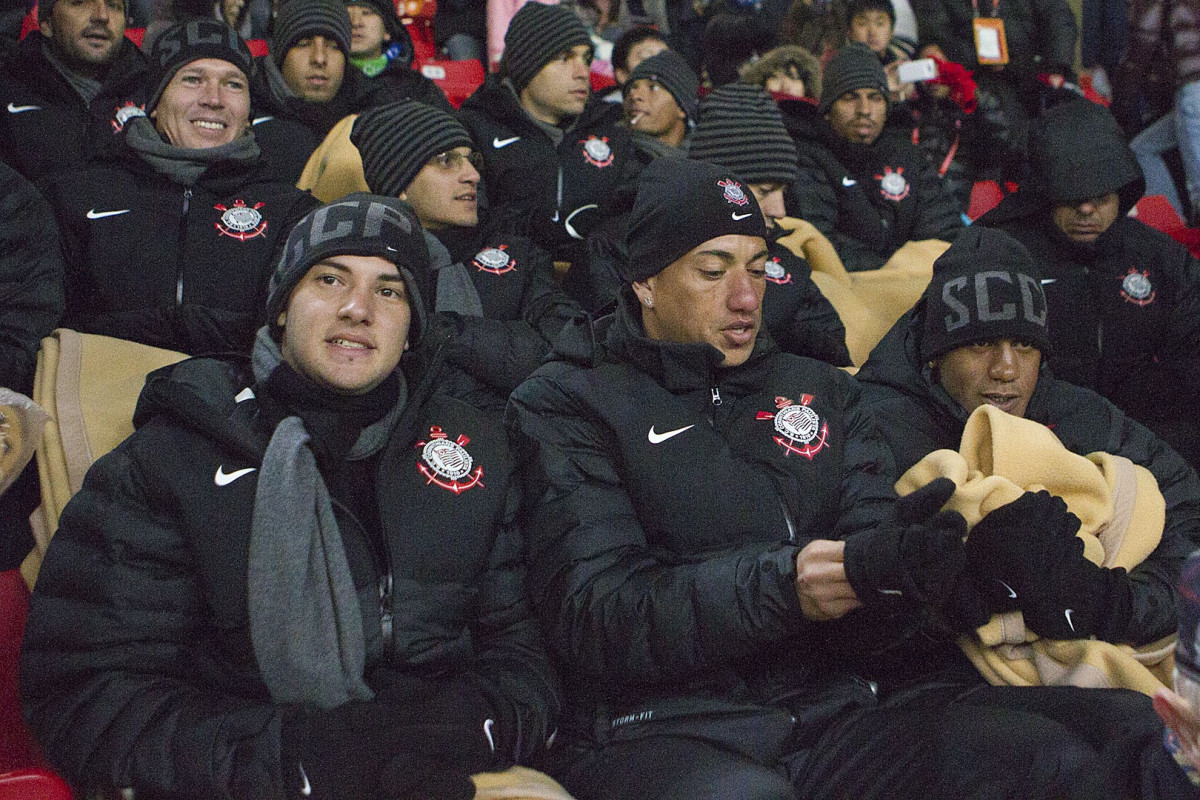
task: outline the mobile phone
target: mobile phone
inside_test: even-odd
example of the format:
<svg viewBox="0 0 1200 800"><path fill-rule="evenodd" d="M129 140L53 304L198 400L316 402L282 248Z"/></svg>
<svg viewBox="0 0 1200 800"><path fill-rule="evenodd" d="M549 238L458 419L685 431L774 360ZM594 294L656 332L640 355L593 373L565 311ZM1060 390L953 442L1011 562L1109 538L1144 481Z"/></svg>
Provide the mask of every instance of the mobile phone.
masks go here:
<svg viewBox="0 0 1200 800"><path fill-rule="evenodd" d="M901 83L910 83L925 81L937 77L938 73L936 62L931 58L924 58L905 62L900 64L897 70L897 77Z"/></svg>

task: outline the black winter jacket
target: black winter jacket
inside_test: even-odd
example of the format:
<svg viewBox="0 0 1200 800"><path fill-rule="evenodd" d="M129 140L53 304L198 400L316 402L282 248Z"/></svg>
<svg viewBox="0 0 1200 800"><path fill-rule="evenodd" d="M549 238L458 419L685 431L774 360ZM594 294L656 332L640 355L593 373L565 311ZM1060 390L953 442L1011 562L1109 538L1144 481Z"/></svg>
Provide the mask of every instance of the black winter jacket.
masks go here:
<svg viewBox="0 0 1200 800"><path fill-rule="evenodd" d="M636 158L630 133L612 118L606 104L594 96L566 131L559 145L529 117L508 85L492 76L464 103L459 116L484 158L486 201L496 228L524 234L549 252L555 260L578 261L582 255L582 240L606 218L631 208L641 162Z"/></svg>
<svg viewBox="0 0 1200 800"><path fill-rule="evenodd" d="M57 231L51 209L36 188L8 166L0 164L0 385L25 394L31 394L37 353L42 339L57 325L63 310L63 269Z"/></svg>
<svg viewBox="0 0 1200 800"><path fill-rule="evenodd" d="M763 324L783 351L816 359L837 366L848 366L852 364L846 344L845 328L836 310L812 280L811 269L805 260L777 242L774 235L768 243L767 284L762 303ZM777 228L776 235L787 233Z"/></svg>
<svg viewBox="0 0 1200 800"><path fill-rule="evenodd" d="M1048 303L1052 369L1058 378L1095 390L1168 441L1194 465L1200 465L1200 429L1194 412L1200 399L1200 265L1182 245L1163 233L1125 215L1124 202L1114 224L1091 245L1070 240L1053 225L1052 203L1037 193L1020 190L976 222L1008 232L1029 248L1043 276L1043 287Z"/></svg>
<svg viewBox="0 0 1200 800"><path fill-rule="evenodd" d="M1200 480L1186 462L1164 442L1095 392L1055 379L1043 370L1024 417L1050 427L1067 449L1082 456L1097 450L1123 456L1153 473L1166 502L1166 520L1161 543L1142 564L1130 571L1120 596L1112 598L1111 612L1096 637L1108 641L1138 645L1152 642L1177 630L1176 581L1185 558L1200 546ZM858 374L865 400L877 419L881 434L891 451L898 476L930 452L941 448L957 451L968 414L933 378L919 357L924 304L903 316L875 349Z"/></svg>
<svg viewBox="0 0 1200 800"><path fill-rule="evenodd" d="M130 40L123 39L107 72L99 94L89 105L46 58L43 51L48 39L35 30L21 42L13 58L0 67L0 103L7 103L0 118L0 158L33 181L50 172L81 167L92 159L99 144L119 133L130 115L142 115L151 88L146 58Z"/></svg>
<svg viewBox="0 0 1200 800"><path fill-rule="evenodd" d="M747 363L722 370L720 353L707 344L679 344L647 339L637 318L637 301L627 287L615 313L594 325L566 329L556 345L556 356L512 394L507 422L527 469L530 522L530 586L551 647L559 660L578 736L589 740L607 730L610 717L665 697L706 696L758 704L789 704L803 726L829 720L821 712L872 700L870 689L830 665L836 626L805 620L795 591L796 555L811 539L847 536L889 525L894 496L873 422L858 403L859 387L850 376L824 363L781 353L767 335L761 334ZM815 695L836 683L820 701Z"/></svg>
<svg viewBox="0 0 1200 800"><path fill-rule="evenodd" d="M272 703L258 668L249 631L246 567L260 460L275 424L263 385L254 386L242 364L195 358L152 375L140 399L135 434L97 462L64 512L32 599L22 657L22 698L33 731L58 769L79 786L134 786L141 797L282 798L286 792L280 765L281 725L290 708ZM365 527L339 503L334 506L363 615L367 644L366 681L381 692L394 672L428 680L432 686L466 676L486 691L501 764L543 748L557 705L554 684L523 592L520 541L512 520L516 505L504 432L463 403L426 392L428 381L409 380L409 401L375 466L375 494L385 551L373 557ZM429 470L420 444L439 428L466 449L479 476L452 481ZM380 607L392 609L392 645L386 645ZM236 475L247 473L218 485L213 475Z"/></svg>
<svg viewBox="0 0 1200 800"><path fill-rule="evenodd" d="M1003 20L1009 60L1003 71L1015 80L1031 81L1040 72L1072 75L1078 31L1074 15L1066 0L978 0L979 15L984 17L997 16ZM975 48L973 3L968 0L914 0L913 7L917 19L922 45L939 45L947 59L973 70L989 70L978 64Z"/></svg>
<svg viewBox="0 0 1200 800"><path fill-rule="evenodd" d="M849 143L841 139L823 118L813 116L805 128L793 121L790 131L797 140L800 172L794 191L799 215L830 239L849 272L880 268L905 242L929 239L951 240L963 226L954 196L942 185L936 169L913 143L886 131L870 146Z"/></svg>
<svg viewBox="0 0 1200 800"><path fill-rule="evenodd" d="M208 168L194 187L186 188L154 170L122 141L112 156L85 169L51 176L42 186L58 218L67 273L65 325L81 331L119 337L195 355L218 352L247 352L262 318L276 250L299 219L319 204L311 195L266 176L262 167L224 162Z"/></svg>
<svg viewBox="0 0 1200 800"><path fill-rule="evenodd" d="M510 393L540 365L560 332L572 320L583 316L583 311L555 283L553 265L547 253L524 237L502 233L487 224L473 228L449 228L432 232L448 249L454 262L464 264L482 304L483 317L466 316L452 312L439 312L434 319L449 334L444 351L447 362L464 373L464 385L456 388L454 378L444 392L501 415Z"/></svg>

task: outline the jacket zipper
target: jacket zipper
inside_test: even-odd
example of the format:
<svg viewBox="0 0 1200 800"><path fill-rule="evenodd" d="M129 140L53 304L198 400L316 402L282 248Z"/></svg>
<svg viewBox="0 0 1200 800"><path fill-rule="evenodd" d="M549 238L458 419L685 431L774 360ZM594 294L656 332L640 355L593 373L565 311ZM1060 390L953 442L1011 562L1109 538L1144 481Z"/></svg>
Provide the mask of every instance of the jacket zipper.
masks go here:
<svg viewBox="0 0 1200 800"><path fill-rule="evenodd" d="M380 628L384 654L391 654L393 636L393 575L386 541L381 542L381 547L376 547L374 540L368 533L365 527L346 505L331 497L331 503L341 510L347 519L353 522L360 535L367 544L367 548L375 562L376 569L379 574L378 585Z"/></svg>
<svg viewBox="0 0 1200 800"><path fill-rule="evenodd" d="M189 187L184 191L181 222L180 227L179 256L177 262L176 297L176 306L182 306L184 293L184 245L186 241L187 225L191 199L193 192L193 188Z"/></svg>

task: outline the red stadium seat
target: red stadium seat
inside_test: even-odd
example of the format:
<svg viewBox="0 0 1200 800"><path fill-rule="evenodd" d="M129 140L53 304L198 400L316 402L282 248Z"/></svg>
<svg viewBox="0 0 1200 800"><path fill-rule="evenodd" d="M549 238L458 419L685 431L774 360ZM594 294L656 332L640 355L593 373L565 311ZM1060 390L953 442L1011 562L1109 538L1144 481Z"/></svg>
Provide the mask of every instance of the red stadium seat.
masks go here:
<svg viewBox="0 0 1200 800"><path fill-rule="evenodd" d="M482 65L478 60L459 61L441 60L427 60L420 68L421 73L439 86L453 107L457 109L483 82L485 77Z"/></svg>

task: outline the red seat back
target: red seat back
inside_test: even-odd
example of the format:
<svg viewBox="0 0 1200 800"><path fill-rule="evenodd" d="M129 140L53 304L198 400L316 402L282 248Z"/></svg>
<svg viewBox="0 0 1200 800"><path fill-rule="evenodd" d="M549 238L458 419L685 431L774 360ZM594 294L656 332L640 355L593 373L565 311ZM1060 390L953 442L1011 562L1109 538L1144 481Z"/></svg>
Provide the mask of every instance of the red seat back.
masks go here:
<svg viewBox="0 0 1200 800"><path fill-rule="evenodd" d="M29 735L21 710L18 692L18 673L20 648L28 609L29 594L18 569L0 572L0 773L22 768L46 766L43 758Z"/></svg>

